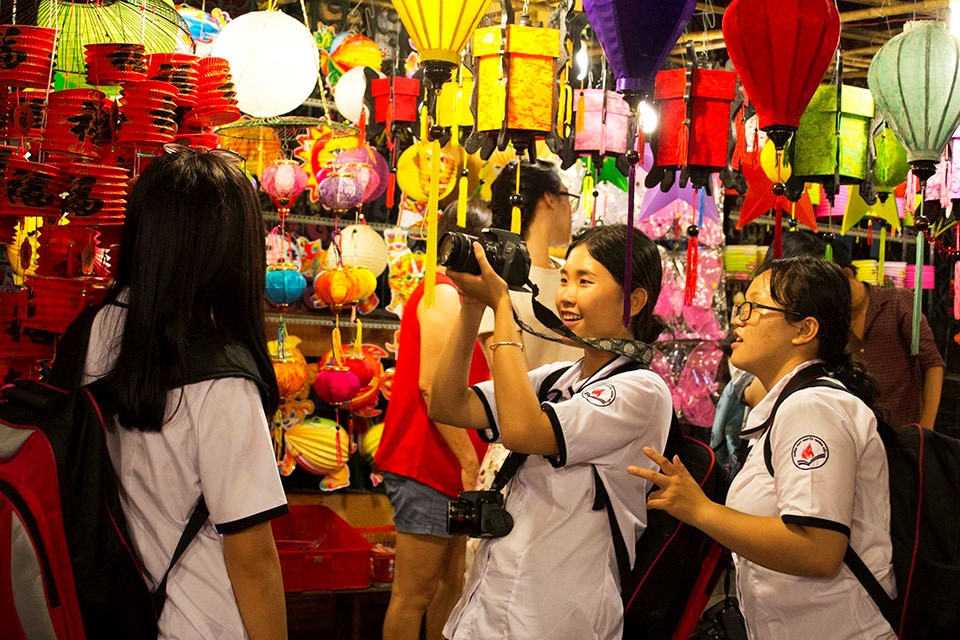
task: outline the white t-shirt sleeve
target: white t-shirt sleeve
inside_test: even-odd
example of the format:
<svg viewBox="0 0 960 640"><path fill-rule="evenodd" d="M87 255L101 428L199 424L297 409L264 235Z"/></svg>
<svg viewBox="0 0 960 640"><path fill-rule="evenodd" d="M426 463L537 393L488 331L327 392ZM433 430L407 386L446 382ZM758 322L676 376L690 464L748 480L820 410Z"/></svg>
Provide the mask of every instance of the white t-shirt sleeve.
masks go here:
<svg viewBox="0 0 960 640"><path fill-rule="evenodd" d="M212 519L219 533L235 533L284 514L288 511L286 498L281 484L267 424L255 382L242 378L222 378L210 382L196 426L199 457L199 466L201 489Z"/></svg>
<svg viewBox="0 0 960 640"><path fill-rule="evenodd" d="M670 425L672 408L669 391L664 383L656 374L644 370L626 373L589 384L569 399L558 403L546 402L542 405L554 425L559 451L550 461L557 467L582 463L604 464L620 457L623 448L633 444L640 438L649 438L642 444L661 451Z"/></svg>
<svg viewBox="0 0 960 640"><path fill-rule="evenodd" d="M492 443L500 442L500 432L496 398L494 390L494 381L490 379L476 384L471 387L483 404L490 425L489 429L479 431L478 434L483 441ZM559 366L569 367L570 363L553 363L536 368L527 373L536 394L541 383L549 373Z"/></svg>
<svg viewBox="0 0 960 640"><path fill-rule="evenodd" d="M778 509L784 522L806 526L814 526L840 532L849 537L853 519L855 486L860 449L851 417L842 407L849 398L847 392L811 389L797 392L780 407L775 424L769 433Z"/></svg>

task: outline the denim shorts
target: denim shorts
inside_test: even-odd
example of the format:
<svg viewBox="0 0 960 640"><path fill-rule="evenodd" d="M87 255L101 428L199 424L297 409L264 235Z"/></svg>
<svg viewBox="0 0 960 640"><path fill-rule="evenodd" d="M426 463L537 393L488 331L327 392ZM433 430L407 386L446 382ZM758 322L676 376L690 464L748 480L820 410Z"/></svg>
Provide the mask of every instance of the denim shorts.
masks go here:
<svg viewBox="0 0 960 640"><path fill-rule="evenodd" d="M445 538L452 538L446 531L447 506L450 499L447 495L413 479L390 473L383 473L384 485L390 502L394 510L394 522L398 532L413 534L422 534Z"/></svg>

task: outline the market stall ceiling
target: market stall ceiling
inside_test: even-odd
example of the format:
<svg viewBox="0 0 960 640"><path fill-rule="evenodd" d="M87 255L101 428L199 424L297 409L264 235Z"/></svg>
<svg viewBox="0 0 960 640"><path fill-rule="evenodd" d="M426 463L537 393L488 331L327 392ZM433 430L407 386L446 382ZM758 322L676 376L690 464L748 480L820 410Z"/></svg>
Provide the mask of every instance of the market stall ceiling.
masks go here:
<svg viewBox="0 0 960 640"><path fill-rule="evenodd" d="M842 22L841 47L844 59L844 78L859 84L865 82L868 67L874 55L887 40L900 33L904 22L915 19L937 19L949 21L949 0L840 0L838 4ZM669 61L676 65L683 64L687 42L693 42L698 51L721 63L727 61L721 28L722 15L732 0L710 0L697 3L694 17L689 29L680 39ZM546 16L560 4L560 0L531 0L528 5L535 20L545 20ZM500 0L493 0L487 16L497 21L501 10ZM377 8L391 8L391 0L364 0ZM591 57L602 55L598 44L591 43ZM513 4L518 12L522 6L521 0L514 0ZM576 8L582 11L582 0L576 0ZM834 73L832 67L827 74Z"/></svg>

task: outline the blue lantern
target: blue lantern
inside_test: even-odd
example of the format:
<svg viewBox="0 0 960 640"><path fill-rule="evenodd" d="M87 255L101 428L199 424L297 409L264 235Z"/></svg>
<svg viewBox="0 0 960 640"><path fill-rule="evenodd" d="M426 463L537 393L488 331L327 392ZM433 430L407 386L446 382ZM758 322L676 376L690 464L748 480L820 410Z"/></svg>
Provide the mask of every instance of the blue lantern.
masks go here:
<svg viewBox="0 0 960 640"><path fill-rule="evenodd" d="M269 302L275 305L288 305L298 300L306 289L307 283L305 277L291 264L269 266L266 273L266 297Z"/></svg>

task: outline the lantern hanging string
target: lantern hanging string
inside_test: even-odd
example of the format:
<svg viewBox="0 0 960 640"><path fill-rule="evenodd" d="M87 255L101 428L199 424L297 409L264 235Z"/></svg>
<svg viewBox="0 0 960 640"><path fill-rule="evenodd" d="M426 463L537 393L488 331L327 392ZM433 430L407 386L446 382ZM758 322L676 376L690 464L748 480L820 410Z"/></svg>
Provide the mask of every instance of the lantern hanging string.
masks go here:
<svg viewBox="0 0 960 640"><path fill-rule="evenodd" d="M430 143L431 150L430 171L430 187L426 214L427 230L427 244L425 260L425 275L424 304L426 308L433 308L435 300L436 274L437 268L437 239L438 217L439 182L441 158L441 148L438 139Z"/></svg>
<svg viewBox="0 0 960 640"><path fill-rule="evenodd" d="M920 324L922 312L921 306L922 300L923 267L924 261L925 234L922 232L917 234L916 241L916 248L914 282L914 292L913 309L911 331L911 355L916 356L919 352ZM924 204L923 199L921 199L918 219L923 219L924 215ZM925 180L920 184L925 191L926 182Z"/></svg>

